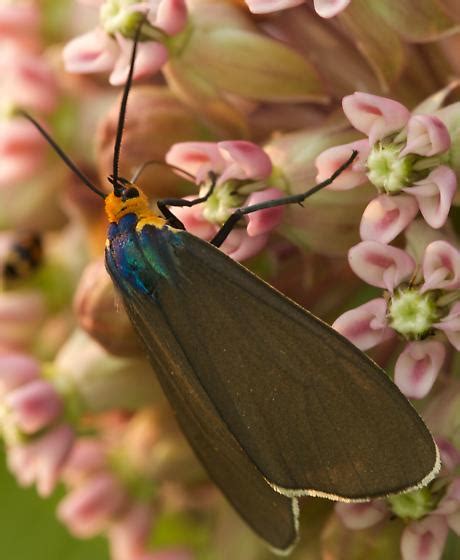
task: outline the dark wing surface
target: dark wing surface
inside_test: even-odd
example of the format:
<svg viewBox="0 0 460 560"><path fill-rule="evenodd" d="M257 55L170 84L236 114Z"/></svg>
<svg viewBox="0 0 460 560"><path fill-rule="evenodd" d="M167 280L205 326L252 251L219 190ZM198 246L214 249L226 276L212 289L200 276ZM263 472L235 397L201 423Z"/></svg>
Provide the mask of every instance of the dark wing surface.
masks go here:
<svg viewBox="0 0 460 560"><path fill-rule="evenodd" d="M190 361L175 336L174 326L170 324L170 319L157 300L132 288L132 284L121 276L119 268L108 250L106 262L109 272L122 295L126 309L135 328L145 344L154 370L171 404L180 425L196 454L211 477L248 525L274 548L286 552L296 543L298 534L297 512L298 508L296 499L289 498L274 491L248 457L219 415L193 369Z"/></svg>
<svg viewBox="0 0 460 560"><path fill-rule="evenodd" d="M219 417L266 479L279 491L287 495L309 494L335 498L362 499L400 492L428 482L439 469L438 452L431 435L415 410L381 369L348 341L328 326L266 284L211 245L185 232L175 234L181 243L170 245L169 278L160 278L155 288L155 296L142 304L149 309L154 306L158 310L151 323L144 314L143 327L151 333L160 325L170 325L170 354L166 361L171 372L163 372L168 395L175 400L187 399L187 389L176 384L190 383L200 395L199 402L209 399L204 408L213 405L212 420ZM158 229L145 227L139 241L141 249L152 267L158 266L150 251L151 243L158 242ZM173 368L178 347L183 357ZM205 411L188 412L201 418ZM158 336L168 327L161 326Z"/></svg>

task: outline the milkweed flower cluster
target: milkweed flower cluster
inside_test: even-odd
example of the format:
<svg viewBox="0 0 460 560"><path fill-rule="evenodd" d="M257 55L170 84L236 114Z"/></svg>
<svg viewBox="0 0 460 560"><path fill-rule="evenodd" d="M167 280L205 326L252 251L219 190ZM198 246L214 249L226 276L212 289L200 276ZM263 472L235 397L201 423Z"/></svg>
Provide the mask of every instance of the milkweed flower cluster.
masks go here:
<svg viewBox="0 0 460 560"><path fill-rule="evenodd" d="M134 71L135 78L153 75L161 68L168 58L168 38L182 32L187 22L187 10L183 0L167 0L144 2L137 2L133 0L103 0L93 3L100 7L100 25L93 30L72 40L65 48L63 54L66 68L69 72L84 73L105 72L110 71L110 83L114 85L123 84L127 78L134 33L140 21L145 18L139 50Z"/></svg>
<svg viewBox="0 0 460 560"><path fill-rule="evenodd" d="M166 162L185 171L194 177L196 183L202 185L198 196L205 196L210 187L210 181L215 177L216 188L205 203L190 208L184 207L176 209L175 214L183 223L189 232L210 241L235 209L278 198L285 194L280 189L269 187L267 183L272 172L272 164L264 150L252 143L242 140L213 143L182 143L173 145L166 155ZM233 229L221 249L236 260L243 261L260 252L268 241L270 231L277 227L281 221L283 212L281 206L258 212L248 216L246 228ZM187 199L193 200L194 196Z"/></svg>
<svg viewBox="0 0 460 560"><path fill-rule="evenodd" d="M222 556L258 560L266 555L265 547L225 505L181 435L102 262L106 224L92 195L70 176L20 110L31 112L93 181L108 192L119 107L116 87L125 83L136 29L142 25L120 157L120 175L137 182L153 201L168 196L189 201L206 198L200 205L170 208L189 232L209 241L236 209L302 192L328 177L357 149L358 157L330 186L308 199L303 206L276 207L244 216L222 246L223 251L326 320L385 367L403 393L412 400L436 438L444 466L431 484L406 494L357 504L318 505L312 497L305 504L303 522L312 529L307 542L300 542L291 557L335 560L367 557L412 560L456 560L459 540L460 490L459 385L455 378L460 346L460 254L457 183L460 171L459 77L460 16L454 2L443 0L369 2L365 0L84 0L61 3L22 0L0 3L0 430L8 467L20 486L34 486L43 497L62 487L56 517L76 539L105 536L111 560L185 560ZM2 273L18 229L37 230L43 238L43 261L31 269L26 251L16 253L22 273L13 282ZM84 554L94 557L91 541Z"/></svg>

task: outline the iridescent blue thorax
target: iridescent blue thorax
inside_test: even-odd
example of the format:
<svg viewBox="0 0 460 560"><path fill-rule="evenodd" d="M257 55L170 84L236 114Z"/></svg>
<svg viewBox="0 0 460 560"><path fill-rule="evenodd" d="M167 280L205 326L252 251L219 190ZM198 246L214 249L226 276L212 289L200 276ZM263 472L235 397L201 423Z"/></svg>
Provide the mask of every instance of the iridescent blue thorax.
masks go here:
<svg viewBox="0 0 460 560"><path fill-rule="evenodd" d="M125 215L117 221L109 224L106 248L106 262L109 272L115 281L120 277L127 281L132 288L147 294L154 294L159 281L163 279L173 281L177 270L176 263L176 251L184 245L179 232L166 225L160 228L150 224L140 224L137 214L131 213Z"/></svg>

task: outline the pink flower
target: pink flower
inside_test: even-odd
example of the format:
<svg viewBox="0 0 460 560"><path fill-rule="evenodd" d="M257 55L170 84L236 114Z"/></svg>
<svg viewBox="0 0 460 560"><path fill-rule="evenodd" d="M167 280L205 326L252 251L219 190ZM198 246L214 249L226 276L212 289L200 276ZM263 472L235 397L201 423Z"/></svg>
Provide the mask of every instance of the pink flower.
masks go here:
<svg viewBox="0 0 460 560"><path fill-rule="evenodd" d="M37 379L40 372L40 364L33 358L24 354L14 353L0 354L0 398L4 397L4 395L13 390Z"/></svg>
<svg viewBox="0 0 460 560"><path fill-rule="evenodd" d="M111 520L121 512L127 500L126 493L116 478L110 474L103 472L90 477L64 498L58 506L58 517L68 528L73 535L84 538L94 536L107 528Z"/></svg>
<svg viewBox="0 0 460 560"><path fill-rule="evenodd" d="M220 249L235 260L244 261L260 252L268 242L269 234L281 222L283 207L276 207L267 209L248 215L246 228L235 228L230 234L222 245ZM201 238L209 241L219 231L219 226L207 220L203 214L204 203L190 208L184 207L174 208L174 214L184 225L186 230ZM275 199L284 195L282 191L272 188L254 192L247 198L245 206ZM195 197L187 197L189 201Z"/></svg>
<svg viewBox="0 0 460 560"><path fill-rule="evenodd" d="M252 13L268 13L298 6L306 0L245 0L249 8ZM326 18L330 18L336 15L345 9L351 1L349 0L314 0L314 7L319 16Z"/></svg>
<svg viewBox="0 0 460 560"><path fill-rule="evenodd" d="M418 206L416 201L413 197L406 195L393 196L381 195L369 202L363 214L360 226L360 235L363 240L368 240L376 241L380 243L389 243L407 227L413 220L418 212Z"/></svg>
<svg viewBox="0 0 460 560"><path fill-rule="evenodd" d="M380 522L390 514L386 503L382 500L374 500L369 502L359 503L342 503L340 502L335 505L335 511L343 523L348 529L355 530L360 530L368 528Z"/></svg>
<svg viewBox="0 0 460 560"><path fill-rule="evenodd" d="M431 115L425 115L413 115L410 119L407 126L407 136L406 145L400 154L402 156L411 153L429 157L446 151L450 148L451 142L449 133L445 125L438 117Z"/></svg>
<svg viewBox="0 0 460 560"><path fill-rule="evenodd" d="M65 66L68 72L83 73L89 73L111 71L109 80L112 85L121 85L126 81L129 69L129 64L132 48L132 40L122 35L123 23L125 19L129 22L134 12L146 13L148 22L155 28L171 36L181 32L185 27L187 20L187 10L184 0L160 0L130 4L120 4L118 14L114 15L110 11L103 23L107 30L97 28L69 42L64 49L63 54ZM134 68L134 78L137 79L155 74L168 59L168 48L160 42L154 41L141 41L138 45L138 51Z"/></svg>
<svg viewBox="0 0 460 560"><path fill-rule="evenodd" d="M423 398L428 394L432 387L444 362L446 352L445 347L441 342L432 340L410 342L400 355L395 365L394 381L399 388L408 398L417 399Z"/></svg>
<svg viewBox="0 0 460 560"><path fill-rule="evenodd" d="M37 486L38 493L42 496L48 496L54 489L66 460L71 450L74 440L74 431L68 426L63 424L56 427L31 443L20 446L14 446L9 449L7 458L9 467L16 477L21 485L28 486L35 482Z"/></svg>
<svg viewBox="0 0 460 560"><path fill-rule="evenodd" d="M37 379L29 382L10 392L5 396L4 401L13 417L20 430L26 433L32 433L44 428L49 425L60 416L63 408L61 399L51 384L46 381L41 379Z"/></svg>
<svg viewBox="0 0 460 560"><path fill-rule="evenodd" d="M441 156L449 150L451 141L447 126L435 115L413 115L401 104L393 100L361 92L357 92L342 99L343 109L351 124L358 130L366 134L369 139L327 149L317 157L318 181L324 178L334 165L345 162L345 155L352 144L360 153L358 160L351 168L342 173L331 188L335 190L347 190L370 181L378 190L379 196L370 202L363 215L360 228L362 239L389 243L410 224L420 210L426 222L433 228L439 228L445 225L456 190L456 175L451 168L443 164L444 160ZM411 202L407 195L415 197Z"/></svg>
<svg viewBox="0 0 460 560"><path fill-rule="evenodd" d="M327 188L331 190L348 190L367 182L368 180L366 173L365 163L370 151L370 146L368 140L361 140L330 148L325 150L316 158L315 163L318 172L316 179L318 183L327 179L342 165L349 159L353 150L358 151L358 155L351 165L340 174Z"/></svg>
<svg viewBox="0 0 460 560"><path fill-rule="evenodd" d="M336 320L333 327L364 351L391 336L392 329L409 341L395 364L395 383L406 396L416 399L425 397L431 389L444 361L446 351L442 342L426 338L436 329L442 332L456 349L460 349L460 303L454 303L447 314L439 321L440 314L445 313L444 303L437 307L437 299L443 296L442 289L449 301L449 291L456 293L460 284L460 252L445 241L434 241L427 246L423 258L422 269L425 281L416 277L415 273L417 269L414 259L403 250L375 242L367 241L358 244L349 251L349 262L354 272L369 284L387 289L390 295L385 298L376 299L345 313ZM412 279L412 284L407 284L408 279Z"/></svg>
<svg viewBox="0 0 460 560"><path fill-rule="evenodd" d="M344 97L342 101L343 110L351 124L358 130L366 134L369 138L369 142L371 146L377 141L402 129L409 122L410 113L402 104L390 99L366 93L356 92L354 94Z"/></svg>
<svg viewBox="0 0 460 560"><path fill-rule="evenodd" d="M40 169L43 164L47 147L41 136L32 124L24 119L19 118L0 122L0 167L2 171L0 175L0 187L10 187L15 183L29 178Z"/></svg>
<svg viewBox="0 0 460 560"><path fill-rule="evenodd" d="M211 171L219 176L217 186L231 179L256 181L266 179L271 175L272 165L268 156L262 148L250 142L238 140L214 143L206 142L186 142L174 144L168 152L165 158L167 163L182 169L195 177L197 184L201 184L207 180Z"/></svg>

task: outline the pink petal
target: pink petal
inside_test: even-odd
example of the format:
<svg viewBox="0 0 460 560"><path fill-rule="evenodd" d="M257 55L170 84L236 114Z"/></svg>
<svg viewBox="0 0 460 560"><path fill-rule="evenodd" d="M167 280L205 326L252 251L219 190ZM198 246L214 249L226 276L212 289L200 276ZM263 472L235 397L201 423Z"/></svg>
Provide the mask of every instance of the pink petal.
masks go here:
<svg viewBox="0 0 460 560"><path fill-rule="evenodd" d="M0 74L4 83L8 85L9 92L13 92L15 105L43 112L50 112L55 109L58 95L55 75L48 63L43 57L25 52L15 47L7 46L0 48Z"/></svg>
<svg viewBox="0 0 460 560"><path fill-rule="evenodd" d="M248 236L246 230L240 228L232 231L220 248L224 252L233 259L237 261L244 261L258 254L267 244L269 236L268 234L264 234L253 237Z"/></svg>
<svg viewBox="0 0 460 560"><path fill-rule="evenodd" d="M9 353L0 355L0 397L17 388L38 378L40 371L40 365L35 359L24 354Z"/></svg>
<svg viewBox="0 0 460 560"><path fill-rule="evenodd" d="M41 379L37 379L26 384L18 388L6 395L5 400L6 405L11 411L20 429L26 433L33 433L45 427L58 418L62 411L62 401L52 385L46 381Z"/></svg>
<svg viewBox="0 0 460 560"><path fill-rule="evenodd" d="M349 4L351 0L314 0L314 6L316 11L321 17L325 18L329 18L333 17L345 9Z"/></svg>
<svg viewBox="0 0 460 560"><path fill-rule="evenodd" d="M435 155L448 150L451 144L450 134L442 121L437 117L433 115L422 115L413 115L409 121L407 127L407 136L406 145L400 155L403 156L411 153L427 157Z"/></svg>
<svg viewBox="0 0 460 560"><path fill-rule="evenodd" d="M126 500L126 495L119 482L111 474L101 473L90 478L64 498L58 506L58 517L68 528L73 535L86 538L94 536L106 528L111 519L120 512Z"/></svg>
<svg viewBox="0 0 460 560"><path fill-rule="evenodd" d="M390 196L384 195L380 195L369 203L363 214L360 226L360 235L363 240L373 240L382 243L389 243L409 225L418 213L418 206L416 201L413 197L405 195Z"/></svg>
<svg viewBox="0 0 460 560"><path fill-rule="evenodd" d="M107 467L107 461L104 446L100 440L90 437L80 438L76 441L68 458L63 472L62 477L66 484L74 486L90 475Z"/></svg>
<svg viewBox="0 0 460 560"><path fill-rule="evenodd" d="M8 465L21 484L29 485L36 481L38 493L43 497L50 495L56 485L62 469L74 442L74 432L68 425L60 425L48 432L39 439L30 444L10 449L8 453Z"/></svg>
<svg viewBox="0 0 460 560"><path fill-rule="evenodd" d="M437 436L436 441L440 454L441 458L441 462L443 470L448 472L446 474L453 472L460 464L460 451L448 440Z"/></svg>
<svg viewBox="0 0 460 560"><path fill-rule="evenodd" d="M72 40L64 47L63 52L64 64L66 71L74 73L89 73L104 72L112 70L119 53L118 47L116 43L102 28L97 28Z"/></svg>
<svg viewBox="0 0 460 560"><path fill-rule="evenodd" d="M209 241L216 234L218 230L217 226L211 223L204 218L202 214L203 210L203 203L192 207L175 207L173 211L174 215L182 222L187 231L200 238ZM194 200L196 196L183 197L188 200Z"/></svg>
<svg viewBox="0 0 460 560"><path fill-rule="evenodd" d="M172 549L170 550L166 550L155 552L150 552L142 555L136 558L136 560L194 560L195 557L192 553L182 549Z"/></svg>
<svg viewBox="0 0 460 560"><path fill-rule="evenodd" d="M335 512L340 518L345 527L351 530L360 530L368 528L382 521L388 514L388 508L383 500L375 500L370 502L360 503L342 503L340 502L335 504Z"/></svg>
<svg viewBox="0 0 460 560"><path fill-rule="evenodd" d="M411 523L404 529L401 540L401 552L403 560L440 560L448 532L447 524L444 518L439 516L431 515L421 520Z"/></svg>
<svg viewBox="0 0 460 560"><path fill-rule="evenodd" d="M437 515L451 516L452 514L456 514L460 508L460 478L456 477L449 485L444 495L438 505L435 511Z"/></svg>
<svg viewBox="0 0 460 560"><path fill-rule="evenodd" d="M443 331L449 341L456 350L460 351L460 302L458 302L453 304L450 310L448 315L442 318L441 321L433 325L436 328Z"/></svg>
<svg viewBox="0 0 460 560"><path fill-rule="evenodd" d="M349 340L360 349L364 351L375 346L392 337L394 334L393 330L387 326L387 320L386 316L387 308L387 302L382 298L376 298L356 308L346 312L336 319L332 326L337 331Z"/></svg>
<svg viewBox="0 0 460 560"><path fill-rule="evenodd" d="M264 150L255 144L247 141L236 140L234 141L228 141L218 142L217 146L222 156L226 163L225 168L219 179L218 184L222 184L229 179L241 179L262 180L268 178L272 171L272 165L270 159Z"/></svg>
<svg viewBox="0 0 460 560"><path fill-rule="evenodd" d="M421 289L422 293L428 290L436 289L455 290L460 289L460 252L448 242L441 240L430 243L425 250L423 260L423 274L425 281Z"/></svg>
<svg viewBox="0 0 460 560"><path fill-rule="evenodd" d="M422 214L426 222L432 227L437 229L443 226L446 222L457 187L456 175L452 169L444 165L436 168L424 179L413 184L413 186L402 189L416 198Z"/></svg>
<svg viewBox="0 0 460 560"><path fill-rule="evenodd" d="M46 145L40 134L31 123L23 119L15 119L0 122L0 186L7 186L30 177L43 165L46 151Z"/></svg>
<svg viewBox="0 0 460 560"><path fill-rule="evenodd" d="M416 265L414 259L404 251L398 248L373 241L364 241L351 248L348 254L348 259L350 266L355 274L369 284L389 290L390 292L403 281L411 277L415 270Z"/></svg>
<svg viewBox="0 0 460 560"><path fill-rule="evenodd" d="M441 342L429 340L408 343L396 362L394 379L395 383L399 388L408 398L419 399L423 398L429 393L444 362L446 351L444 346Z"/></svg>
<svg viewBox="0 0 460 560"><path fill-rule="evenodd" d="M2 3L0 6L0 37L4 40L8 40L20 43L24 48L31 49L37 46L40 24L40 9L37 5L30 3L21 3L15 2L13 3Z"/></svg>
<svg viewBox="0 0 460 560"><path fill-rule="evenodd" d="M351 124L358 130L368 135L369 139L369 143L372 147L376 141L401 130L407 123L411 113L400 103L390 99L362 92L355 92L354 94L344 97L342 101L343 110Z"/></svg>
<svg viewBox="0 0 460 560"><path fill-rule="evenodd" d="M161 29L170 35L175 35L183 30L187 22L187 8L185 2L182 0L160 0L159 6L157 0L153 0L151 3L158 6L154 24Z"/></svg>
<svg viewBox="0 0 460 560"><path fill-rule="evenodd" d="M348 190L353 188L368 181L365 164L370 151L370 147L367 140L361 140L327 149L317 156L315 163L318 173L316 177L317 182L321 182L328 179L336 170L350 158L353 150L358 150L358 155L351 165L340 174L328 188L331 190Z"/></svg>
<svg viewBox="0 0 460 560"><path fill-rule="evenodd" d="M168 58L168 51L166 47L160 43L149 41L139 43L137 55L134 67L134 72L133 79L139 79L153 75L161 68ZM121 52L116 62L113 70L109 78L109 82L113 85L121 85L125 83L129 72L130 59L132 50L132 41L125 38L117 34L117 41L121 48Z"/></svg>
<svg viewBox="0 0 460 560"><path fill-rule="evenodd" d="M153 513L151 508L146 504L140 503L136 503L121 517L118 518L110 527L108 531L109 542L113 560L126 560L130 558L138 558L144 552L148 542L149 535L152 530L153 518Z"/></svg>
<svg viewBox="0 0 460 560"><path fill-rule="evenodd" d="M248 6L250 11L257 14L262 13L268 13L282 10L297 6L303 3L306 0L244 0Z"/></svg>
<svg viewBox="0 0 460 560"><path fill-rule="evenodd" d="M248 215L248 224L246 230L248 235L251 237L267 233L274 229L281 223L284 210L282 206L281 206L258 211ZM257 204L283 197L286 193L276 188L270 188L262 191L257 191L251 194L246 201L245 206L250 206L254 204Z"/></svg>
<svg viewBox="0 0 460 560"><path fill-rule="evenodd" d="M216 143L208 142L183 142L174 144L167 153L165 157L166 162L179 168L183 169L196 177L196 182L200 183L206 180L210 171L220 174L224 169L226 164L218 148Z"/></svg>

